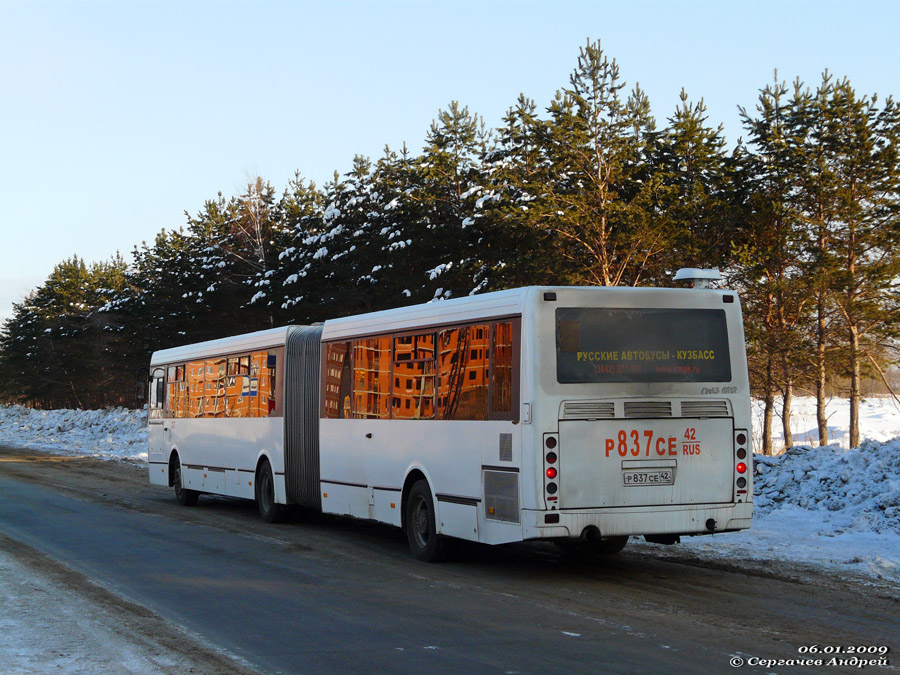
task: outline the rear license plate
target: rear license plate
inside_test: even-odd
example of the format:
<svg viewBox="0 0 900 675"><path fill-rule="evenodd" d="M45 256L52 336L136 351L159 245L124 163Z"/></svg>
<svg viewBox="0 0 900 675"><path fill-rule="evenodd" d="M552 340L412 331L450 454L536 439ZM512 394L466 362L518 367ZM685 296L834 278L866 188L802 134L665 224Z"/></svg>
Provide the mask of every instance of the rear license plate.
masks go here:
<svg viewBox="0 0 900 675"><path fill-rule="evenodd" d="M674 471L670 469L661 469L659 470L627 470L623 472L624 486L642 486L665 485L674 485Z"/></svg>

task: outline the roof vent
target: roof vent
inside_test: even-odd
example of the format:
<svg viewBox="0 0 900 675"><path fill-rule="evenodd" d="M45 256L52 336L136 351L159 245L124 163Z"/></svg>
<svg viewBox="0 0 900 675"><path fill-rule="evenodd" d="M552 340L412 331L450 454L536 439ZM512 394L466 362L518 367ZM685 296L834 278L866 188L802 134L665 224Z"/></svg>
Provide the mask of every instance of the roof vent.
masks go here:
<svg viewBox="0 0 900 675"><path fill-rule="evenodd" d="M722 278L720 271L716 269L681 268L675 273L674 281L692 281L694 289L705 289L710 288L711 282L723 279Z"/></svg>

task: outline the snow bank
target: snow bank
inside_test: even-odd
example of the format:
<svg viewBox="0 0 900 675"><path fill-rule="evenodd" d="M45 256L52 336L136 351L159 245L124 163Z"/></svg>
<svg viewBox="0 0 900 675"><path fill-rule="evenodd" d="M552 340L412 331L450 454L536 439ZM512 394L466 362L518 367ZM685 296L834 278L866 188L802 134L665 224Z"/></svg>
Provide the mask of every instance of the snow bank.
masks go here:
<svg viewBox="0 0 900 675"><path fill-rule="evenodd" d="M895 584L900 583L900 438L885 442L867 440L858 448L848 450L836 444L824 447L797 446L776 457L754 455L754 517L751 529L719 536L682 538L683 547L713 558L724 558L739 562L743 560L776 561L814 566Z"/></svg>
<svg viewBox="0 0 900 675"><path fill-rule="evenodd" d="M758 515L765 515L791 504L809 511L821 512L823 526L834 534L865 531L900 534L900 438L886 442L865 440L860 447L849 450L833 445L822 447L799 446L790 449L784 454L776 457L754 456L754 502Z"/></svg>
<svg viewBox="0 0 900 675"><path fill-rule="evenodd" d="M147 411L116 408L100 410L35 410L21 406L0 406L0 445L20 447L31 447L52 452L87 455L111 459L132 459L147 461Z"/></svg>

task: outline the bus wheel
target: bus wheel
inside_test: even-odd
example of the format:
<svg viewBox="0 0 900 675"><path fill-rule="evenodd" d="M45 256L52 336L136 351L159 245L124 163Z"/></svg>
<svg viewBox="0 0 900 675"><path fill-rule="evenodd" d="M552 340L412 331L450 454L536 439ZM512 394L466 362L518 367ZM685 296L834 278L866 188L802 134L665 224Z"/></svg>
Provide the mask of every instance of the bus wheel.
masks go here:
<svg viewBox="0 0 900 675"><path fill-rule="evenodd" d="M416 558L425 562L436 562L443 558L446 547L445 539L437 534L436 530L434 506L432 496L427 481L421 480L413 485L408 497L406 509L406 533L410 548Z"/></svg>
<svg viewBox="0 0 900 675"><path fill-rule="evenodd" d="M181 506L193 506L197 504L199 493L196 491L184 488L183 483L180 461L176 458L172 467L172 481L174 488L176 500Z"/></svg>
<svg viewBox="0 0 900 675"><path fill-rule="evenodd" d="M255 494L260 516L265 523L273 523L278 521L281 515L281 505L277 504L275 500L274 479L271 467L268 461L263 461L258 470L256 480Z"/></svg>

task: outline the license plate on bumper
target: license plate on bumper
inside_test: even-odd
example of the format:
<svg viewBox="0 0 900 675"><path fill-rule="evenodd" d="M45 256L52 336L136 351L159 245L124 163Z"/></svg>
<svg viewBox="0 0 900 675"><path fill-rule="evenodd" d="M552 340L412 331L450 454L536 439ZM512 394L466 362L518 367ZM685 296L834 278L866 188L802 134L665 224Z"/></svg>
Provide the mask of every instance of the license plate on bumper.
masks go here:
<svg viewBox="0 0 900 675"><path fill-rule="evenodd" d="M669 486L674 485L674 469L657 469L655 470L623 470L623 476L624 486L649 486L662 485Z"/></svg>

